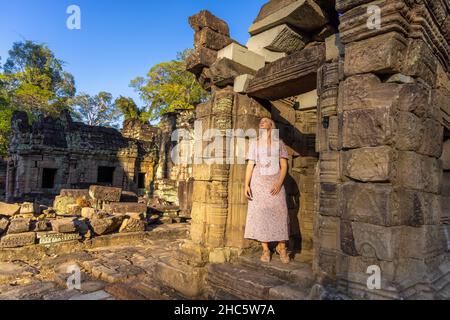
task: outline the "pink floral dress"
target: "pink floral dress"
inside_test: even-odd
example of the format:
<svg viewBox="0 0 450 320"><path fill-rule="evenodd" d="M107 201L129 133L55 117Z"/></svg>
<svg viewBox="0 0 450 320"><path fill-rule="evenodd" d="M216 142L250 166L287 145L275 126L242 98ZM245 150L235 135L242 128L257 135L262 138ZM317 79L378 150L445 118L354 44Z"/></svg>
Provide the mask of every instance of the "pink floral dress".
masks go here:
<svg viewBox="0 0 450 320"><path fill-rule="evenodd" d="M271 155L266 151L267 147L262 146L256 141L250 142L249 151L246 160L255 161L255 165L251 181L251 188L253 196L253 200L249 201L248 208L245 232L244 238L256 240L260 242L280 242L289 240L289 220L285 189L284 185L278 195L274 196L271 195L271 190L279 178L280 170L279 160L282 158L288 159L288 154L284 143L280 139L278 143L273 143Z"/></svg>

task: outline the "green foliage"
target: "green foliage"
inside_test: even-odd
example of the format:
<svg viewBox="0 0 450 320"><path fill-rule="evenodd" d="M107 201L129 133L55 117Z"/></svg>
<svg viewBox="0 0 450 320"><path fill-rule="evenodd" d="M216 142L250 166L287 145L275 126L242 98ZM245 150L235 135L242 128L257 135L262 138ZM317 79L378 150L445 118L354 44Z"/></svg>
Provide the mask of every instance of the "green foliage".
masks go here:
<svg viewBox="0 0 450 320"><path fill-rule="evenodd" d="M75 95L75 84L73 76L63 70L63 62L55 57L53 53L47 46L29 41L13 43L13 47L9 52L9 57L3 67L4 71L2 77L8 93L11 97L10 104L14 108L26 111L36 116L40 114L49 115L58 114L62 109L66 108L68 100Z"/></svg>
<svg viewBox="0 0 450 320"><path fill-rule="evenodd" d="M188 49L178 55L176 60L161 63L156 65L151 68L146 77L138 77L131 81L131 85L139 93L141 98L146 104L146 109L149 115L149 120L153 121L158 119L167 112L172 112L178 109L192 109L198 104L208 99L209 95L197 82L194 75L186 70L186 59L193 50Z"/></svg>
<svg viewBox="0 0 450 320"><path fill-rule="evenodd" d="M94 96L84 93L78 95L69 101L71 107L76 118L89 125L94 126L102 126L117 127L118 125L117 119L120 113L113 102L113 96L107 92L101 92Z"/></svg>
<svg viewBox="0 0 450 320"><path fill-rule="evenodd" d="M9 53L9 57L6 62L2 67L3 71L0 75L0 155L6 155L9 142L10 125L12 113L16 110L26 111L32 120L39 115L57 115L62 109L67 108L68 102L75 94L75 84L73 76L63 70L63 62L55 57L53 53L47 46L29 41L14 43Z"/></svg>
<svg viewBox="0 0 450 320"><path fill-rule="evenodd" d="M138 107L132 98L129 98L121 96L117 99L116 98L115 104L116 108L121 112L124 117L125 120L139 120L144 123L148 123L150 116L149 112L145 109L139 109Z"/></svg>

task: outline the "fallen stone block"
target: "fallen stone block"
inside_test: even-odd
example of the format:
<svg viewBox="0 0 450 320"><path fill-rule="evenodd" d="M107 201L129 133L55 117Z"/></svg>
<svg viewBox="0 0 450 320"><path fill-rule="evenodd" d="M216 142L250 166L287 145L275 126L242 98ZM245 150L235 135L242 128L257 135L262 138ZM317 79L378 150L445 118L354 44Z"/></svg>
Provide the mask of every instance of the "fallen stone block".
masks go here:
<svg viewBox="0 0 450 320"><path fill-rule="evenodd" d="M36 236L35 232L28 232L24 233L14 234L9 234L1 238L0 245L0 247L5 248L12 248L26 246L30 245L34 245L36 240Z"/></svg>
<svg viewBox="0 0 450 320"><path fill-rule="evenodd" d="M62 189L60 192L60 196L67 197L71 197L76 199L79 198L84 198L89 199L89 190L87 189Z"/></svg>
<svg viewBox="0 0 450 320"><path fill-rule="evenodd" d="M52 244L62 242L81 240L81 236L77 233L62 233L52 232L48 232L46 233L38 233L37 236L39 244Z"/></svg>
<svg viewBox="0 0 450 320"><path fill-rule="evenodd" d="M31 229L36 232L43 232L49 230L49 222L45 220L39 220L41 221L36 221L32 223L32 227Z"/></svg>
<svg viewBox="0 0 450 320"><path fill-rule="evenodd" d="M122 189L120 188L111 187L97 186L91 186L89 189L89 194L91 198L96 200L98 201L115 202L119 202L121 197Z"/></svg>
<svg viewBox="0 0 450 320"><path fill-rule="evenodd" d="M198 31L206 27L207 27L217 32L226 36L229 36L229 28L227 23L213 15L212 13L206 10L202 10L197 14L189 17L189 23L194 30Z"/></svg>
<svg viewBox="0 0 450 320"><path fill-rule="evenodd" d="M261 49L267 49L271 51L290 54L296 51L303 49L309 40L306 36L302 34L297 32L287 25L283 24L275 27L252 37L248 41L246 45L249 50L256 52Z"/></svg>
<svg viewBox="0 0 450 320"><path fill-rule="evenodd" d="M209 28L205 27L199 31L195 32L195 38L194 36L195 45L196 51L202 47L214 50L219 50L223 48L232 43L232 39L229 37L216 32Z"/></svg>
<svg viewBox="0 0 450 320"><path fill-rule="evenodd" d="M21 208L19 205L15 204L10 204L2 202L0 202L0 215L5 216L11 217L19 213Z"/></svg>
<svg viewBox="0 0 450 320"><path fill-rule="evenodd" d="M286 5L286 3L278 1L271 1L264 6L262 8L257 18L253 24L249 29L249 32L252 36L260 33L279 25L288 24L301 30L309 31L313 31L321 28L329 22L325 14L322 10L314 1L306 0L299 0Z"/></svg>
<svg viewBox="0 0 450 320"><path fill-rule="evenodd" d="M186 70L196 75L200 75L204 68L208 68L216 61L217 57L217 51L202 47L197 49L193 54L187 58L186 65Z"/></svg>
<svg viewBox="0 0 450 320"><path fill-rule="evenodd" d="M220 50L217 55L217 59L226 58L235 62L246 68L256 71L264 67L265 65L265 58L259 55L236 43L231 43L231 44Z"/></svg>
<svg viewBox="0 0 450 320"><path fill-rule="evenodd" d="M90 221L90 224L93 230L96 235L103 235L111 233L117 231L120 227L124 219L124 216L112 216L114 217L110 217L102 219L95 219Z"/></svg>
<svg viewBox="0 0 450 320"><path fill-rule="evenodd" d="M30 219L22 218L17 218L11 220L8 230L8 234L13 234L24 233L30 231L30 225L31 221Z"/></svg>
<svg viewBox="0 0 450 320"><path fill-rule="evenodd" d="M51 222L52 230L58 233L72 233L77 232L77 227L74 218L64 218L62 219L58 219Z"/></svg>
<svg viewBox="0 0 450 320"><path fill-rule="evenodd" d="M53 207L56 212L63 215L67 214L68 209L66 208L70 205L76 204L76 198L71 197L67 196L56 196L53 205Z"/></svg>
<svg viewBox="0 0 450 320"><path fill-rule="evenodd" d="M105 204L103 210L109 213L116 214L137 213L146 213L147 211L147 205L143 203L127 203L115 202L113 203Z"/></svg>
<svg viewBox="0 0 450 320"><path fill-rule="evenodd" d="M24 202L26 203L22 203L20 207L20 214L39 214L39 205L34 203Z"/></svg>
<svg viewBox="0 0 450 320"><path fill-rule="evenodd" d="M136 193L129 191L122 191L120 202L138 203L139 198Z"/></svg>
<svg viewBox="0 0 450 320"><path fill-rule="evenodd" d="M71 204L67 206L67 212L64 212L68 215L75 216L81 216L82 207L77 204Z"/></svg>
<svg viewBox="0 0 450 320"><path fill-rule="evenodd" d="M248 74L244 74L236 77L234 83L234 92L241 93L245 93L249 85L250 81L251 80L255 77L253 76Z"/></svg>
<svg viewBox="0 0 450 320"><path fill-rule="evenodd" d="M146 229L146 222L140 219L129 218L124 220L119 230L120 233L137 232L144 232Z"/></svg>
<svg viewBox="0 0 450 320"><path fill-rule="evenodd" d="M246 67L234 61L227 58L220 58L211 66L210 70L211 82L217 86L222 87L229 85L233 85L236 77L242 74L254 74L254 70ZM159 193L158 196L166 198L168 193ZM174 197L178 196L177 190L173 190Z"/></svg>
<svg viewBox="0 0 450 320"><path fill-rule="evenodd" d="M4 234L6 232L10 222L8 219L4 218L0 218L0 236Z"/></svg>
<svg viewBox="0 0 450 320"><path fill-rule="evenodd" d="M251 80L247 92L250 96L274 101L288 96L293 96L316 89L317 75L317 70L323 63L325 59L325 44L308 47L267 65L263 68L257 71L255 78Z"/></svg>

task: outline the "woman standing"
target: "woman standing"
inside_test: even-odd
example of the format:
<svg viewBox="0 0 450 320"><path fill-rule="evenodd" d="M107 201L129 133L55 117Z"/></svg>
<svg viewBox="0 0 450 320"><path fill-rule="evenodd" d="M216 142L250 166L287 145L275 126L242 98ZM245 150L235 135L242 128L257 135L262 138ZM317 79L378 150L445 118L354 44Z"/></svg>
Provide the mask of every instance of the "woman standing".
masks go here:
<svg viewBox="0 0 450 320"><path fill-rule="evenodd" d="M257 140L250 143L249 152L247 157L248 163L246 172L245 187L245 194L249 201L245 235L245 239L252 239L261 242L263 250L261 261L266 262L271 262L271 253L269 247L269 242L278 242L277 251L283 263L289 263L289 258L286 248L286 243L289 239L289 219L286 198L286 193L283 184L287 174L288 166L288 154L284 144L275 133L275 124L271 119L263 118L260 122L260 130L263 134Z"/></svg>

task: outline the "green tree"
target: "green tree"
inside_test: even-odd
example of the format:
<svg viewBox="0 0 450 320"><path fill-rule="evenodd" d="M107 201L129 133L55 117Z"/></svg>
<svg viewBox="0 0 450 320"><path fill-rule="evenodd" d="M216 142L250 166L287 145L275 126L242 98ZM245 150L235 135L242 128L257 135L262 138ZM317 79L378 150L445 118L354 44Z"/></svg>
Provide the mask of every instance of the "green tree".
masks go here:
<svg viewBox="0 0 450 320"><path fill-rule="evenodd" d="M10 104L15 108L21 109L35 116L39 114L50 115L58 114L62 109L67 108L67 101L75 95L75 82L73 76L69 73L63 70L63 61L56 58L54 54L46 45L28 41L14 43L12 48L9 52L9 57L3 67L3 79L6 85L11 98Z"/></svg>
<svg viewBox="0 0 450 320"><path fill-rule="evenodd" d="M130 86L135 89L146 104L146 109L149 115L149 120L154 121L158 119L165 113L174 111L177 109L192 109L198 104L208 99L209 93L202 88L196 80L194 75L186 70L186 59L192 53L192 49L188 49L183 52L178 54L176 60L161 63L156 65L151 68L146 77L138 77L131 81Z"/></svg>
<svg viewBox="0 0 450 320"><path fill-rule="evenodd" d="M130 98L121 96L115 100L115 104L116 108L121 112L125 120L139 120L144 123L149 122L150 116L149 112L145 108L140 110L132 98Z"/></svg>
<svg viewBox="0 0 450 320"><path fill-rule="evenodd" d="M120 114L114 103L112 94L105 92L101 92L94 96L84 93L82 93L70 100L70 105L76 117L86 124L93 126L103 126L118 127L118 118Z"/></svg>

